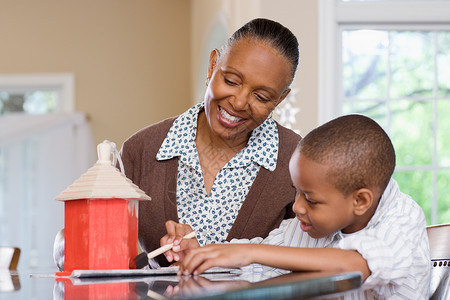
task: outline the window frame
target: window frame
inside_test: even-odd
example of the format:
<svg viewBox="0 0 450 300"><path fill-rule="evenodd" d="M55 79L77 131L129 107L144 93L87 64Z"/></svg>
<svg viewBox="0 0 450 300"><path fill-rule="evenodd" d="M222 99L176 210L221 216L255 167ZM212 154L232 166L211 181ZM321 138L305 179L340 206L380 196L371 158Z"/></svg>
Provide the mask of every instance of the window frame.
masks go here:
<svg viewBox="0 0 450 300"><path fill-rule="evenodd" d="M0 74L0 91L17 92L22 92L38 90L58 90L60 93L60 97L55 112L75 112L75 81L73 73L46 73L44 74Z"/></svg>
<svg viewBox="0 0 450 300"><path fill-rule="evenodd" d="M340 105L335 100L340 88L341 76L336 72L340 69L341 53L340 40L341 26L349 26L368 25L375 28L393 28L397 29L407 28L412 29L426 26L435 30L447 28L450 23L450 1L446 0L435 1L391 1L387 0L371 1L318 0L319 20L319 58L318 87L318 123L322 124L338 115L340 111Z"/></svg>
<svg viewBox="0 0 450 300"><path fill-rule="evenodd" d="M359 26L366 26L372 29L391 30L450 30L450 1L446 0L434 1L391 1L387 0L365 1L319 0L319 35L318 110L318 123L322 124L342 114L342 105L341 101L342 89L342 77L340 72L342 68L342 30L361 28ZM432 166L397 167L395 171L423 170L431 168L431 172L440 170L436 161L436 147L434 147ZM431 214L431 224L437 223L437 199L436 174L433 172L433 194ZM433 130L433 136L437 132ZM436 114L434 120L436 123Z"/></svg>

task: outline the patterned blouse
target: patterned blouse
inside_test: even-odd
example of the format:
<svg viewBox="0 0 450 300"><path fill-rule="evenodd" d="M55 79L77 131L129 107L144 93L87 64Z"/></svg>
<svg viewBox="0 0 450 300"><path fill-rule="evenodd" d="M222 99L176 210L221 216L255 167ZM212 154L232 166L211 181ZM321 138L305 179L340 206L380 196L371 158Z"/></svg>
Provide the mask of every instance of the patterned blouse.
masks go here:
<svg viewBox="0 0 450 300"><path fill-rule="evenodd" d="M276 167L278 152L278 131L275 122L270 119L265 120L260 126L253 130L246 146L229 161L224 166L217 175L213 184L210 195L206 193L203 176L195 141L198 115L203 109L204 103L199 103L191 108L176 119L171 127L156 156L156 160L166 160L179 156L176 194L178 215L180 223L189 224L197 233L197 238L201 246L211 243L220 243L224 242L255 179L261 166L272 172ZM216 161L222 158L214 157L210 161Z"/></svg>

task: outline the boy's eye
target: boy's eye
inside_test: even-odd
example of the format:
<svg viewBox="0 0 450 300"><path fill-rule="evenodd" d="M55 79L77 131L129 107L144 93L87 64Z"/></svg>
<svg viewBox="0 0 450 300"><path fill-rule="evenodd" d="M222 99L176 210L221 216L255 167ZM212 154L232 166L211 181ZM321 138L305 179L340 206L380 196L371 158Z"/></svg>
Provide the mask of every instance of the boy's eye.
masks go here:
<svg viewBox="0 0 450 300"><path fill-rule="evenodd" d="M291 186L295 191L296 196L300 194L300 190L299 192L296 187L295 187L292 183Z"/></svg>
<svg viewBox="0 0 450 300"><path fill-rule="evenodd" d="M315 205L319 202L317 202L313 200L308 199L305 195L305 201L310 205Z"/></svg>

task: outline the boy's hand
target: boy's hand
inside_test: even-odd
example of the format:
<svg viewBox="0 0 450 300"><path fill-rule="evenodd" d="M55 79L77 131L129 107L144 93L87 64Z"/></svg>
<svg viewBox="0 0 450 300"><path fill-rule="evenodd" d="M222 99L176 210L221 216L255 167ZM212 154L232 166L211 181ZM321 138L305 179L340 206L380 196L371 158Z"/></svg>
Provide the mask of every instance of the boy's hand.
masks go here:
<svg viewBox="0 0 450 300"><path fill-rule="evenodd" d="M171 250L166 251L164 254L168 262L179 261L183 260L186 250L200 247L200 246L196 238L188 239L182 239L185 235L193 231L193 230L189 225L178 223L170 220L165 223L167 234L160 239L160 245L163 246L172 243L175 245Z"/></svg>
<svg viewBox="0 0 450 300"><path fill-rule="evenodd" d="M251 250L253 245L247 244L210 244L203 247L189 250L181 263L178 275L188 275L190 274L197 275L207 270L212 267L223 267L236 268L248 265L248 264L252 263L251 256Z"/></svg>

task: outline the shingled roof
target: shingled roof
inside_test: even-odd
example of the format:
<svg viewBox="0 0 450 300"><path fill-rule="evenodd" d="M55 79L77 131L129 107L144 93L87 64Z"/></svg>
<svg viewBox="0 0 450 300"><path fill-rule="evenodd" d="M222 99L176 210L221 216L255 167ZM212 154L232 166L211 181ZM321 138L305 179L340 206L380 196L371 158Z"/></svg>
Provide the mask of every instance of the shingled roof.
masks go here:
<svg viewBox="0 0 450 300"><path fill-rule="evenodd" d="M111 145L106 141L98 145L99 160L79 178L76 180L55 198L55 200L62 201L81 199L94 199L117 198L132 200L151 200L151 198L147 195L136 185L114 166L113 166L110 158L111 154Z"/></svg>

